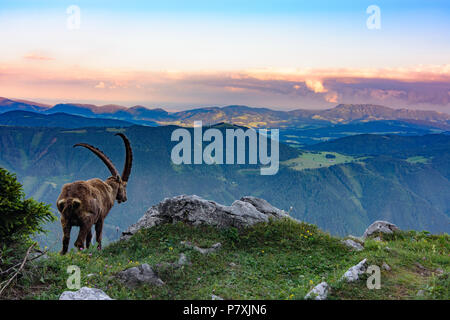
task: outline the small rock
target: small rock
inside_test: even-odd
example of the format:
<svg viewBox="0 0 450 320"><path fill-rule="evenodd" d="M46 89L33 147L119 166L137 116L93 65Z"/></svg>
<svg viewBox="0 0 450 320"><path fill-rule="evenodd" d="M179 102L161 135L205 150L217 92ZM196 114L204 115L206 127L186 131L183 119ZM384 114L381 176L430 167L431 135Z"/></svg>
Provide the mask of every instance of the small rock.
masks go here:
<svg viewBox="0 0 450 320"><path fill-rule="evenodd" d="M387 271L391 271L391 267L385 262L383 262L382 267L383 269Z"/></svg>
<svg viewBox="0 0 450 320"><path fill-rule="evenodd" d="M183 253L181 253L179 259L177 263L179 267L180 266L190 264L190 262L186 255Z"/></svg>
<svg viewBox="0 0 450 320"><path fill-rule="evenodd" d="M389 247L387 246L383 249L389 252L390 252L393 250Z"/></svg>
<svg viewBox="0 0 450 320"><path fill-rule="evenodd" d="M438 269L435 269L435 272L438 274L442 275L444 272L444 270L440 268L436 268Z"/></svg>
<svg viewBox="0 0 450 320"><path fill-rule="evenodd" d="M416 266L417 270L418 273L424 276L428 276L431 275L431 271L429 270L421 264L417 262L415 262L414 265Z"/></svg>
<svg viewBox="0 0 450 320"><path fill-rule="evenodd" d="M340 241L345 245L353 250L360 251L362 251L364 248L361 244L355 241L350 239L348 239Z"/></svg>
<svg viewBox="0 0 450 320"><path fill-rule="evenodd" d="M417 292L417 296L424 296L424 290L420 290Z"/></svg>
<svg viewBox="0 0 450 320"><path fill-rule="evenodd" d="M321 283L314 287L305 297L305 299L309 299L313 298L316 300L326 300L327 297L330 289L329 285L325 282L321 282Z"/></svg>
<svg viewBox="0 0 450 320"><path fill-rule="evenodd" d="M89 274L85 277L90 278L96 275L93 273L91 273Z"/></svg>
<svg viewBox="0 0 450 320"><path fill-rule="evenodd" d="M372 239L377 242L381 242L383 240L378 236Z"/></svg>
<svg viewBox="0 0 450 320"><path fill-rule="evenodd" d="M128 286L133 288L138 286L142 284L150 284L160 286L164 285L164 282L162 281L148 264L143 264L136 267L133 267L122 271L117 274L117 277Z"/></svg>
<svg viewBox="0 0 450 320"><path fill-rule="evenodd" d="M225 300L221 297L213 294L211 296L211 300Z"/></svg>
<svg viewBox="0 0 450 320"><path fill-rule="evenodd" d="M213 245L209 248L201 248L192 244L192 243L185 241L181 241L180 243L201 253L202 254L208 254L212 252L216 251L222 247L221 243L217 243Z"/></svg>
<svg viewBox="0 0 450 320"><path fill-rule="evenodd" d="M348 282L353 282L358 280L360 275L364 274L366 271L367 259L364 259L356 265L348 269L346 273L344 274L342 278L346 280Z"/></svg>
<svg viewBox="0 0 450 320"><path fill-rule="evenodd" d="M383 234L391 234L396 231L400 230L396 225L386 221L376 221L370 225L365 231L363 235L364 240L365 239L372 236L380 233Z"/></svg>
<svg viewBox="0 0 450 320"><path fill-rule="evenodd" d="M230 263L229 264L230 267L235 267L236 265L236 264L232 262Z"/></svg>
<svg viewBox="0 0 450 320"><path fill-rule="evenodd" d="M99 289L94 288L82 287L80 290L76 291L64 291L59 298L59 300L113 300L106 293Z"/></svg>

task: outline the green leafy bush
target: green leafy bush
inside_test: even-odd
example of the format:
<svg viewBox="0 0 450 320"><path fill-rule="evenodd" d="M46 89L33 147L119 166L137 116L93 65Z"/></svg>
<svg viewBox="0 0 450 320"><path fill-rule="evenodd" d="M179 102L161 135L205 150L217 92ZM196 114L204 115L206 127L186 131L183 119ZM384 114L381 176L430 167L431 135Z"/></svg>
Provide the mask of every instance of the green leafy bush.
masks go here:
<svg viewBox="0 0 450 320"><path fill-rule="evenodd" d="M42 225L46 222L54 221L56 218L50 210L50 206L43 203L38 202L33 199L25 199L25 195L22 186L17 180L15 175L0 167L0 243L6 245L13 242L17 242L28 239L33 235L40 232L44 232Z"/></svg>

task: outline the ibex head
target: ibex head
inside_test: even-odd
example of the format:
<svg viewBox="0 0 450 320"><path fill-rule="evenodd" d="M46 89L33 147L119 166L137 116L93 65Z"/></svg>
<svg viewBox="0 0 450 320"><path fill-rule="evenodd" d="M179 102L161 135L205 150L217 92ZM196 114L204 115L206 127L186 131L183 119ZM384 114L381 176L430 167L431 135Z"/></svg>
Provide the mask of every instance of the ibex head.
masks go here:
<svg viewBox="0 0 450 320"><path fill-rule="evenodd" d="M131 171L133 157L130 143L128 139L125 135L121 133L115 134L119 136L123 139L125 145L126 151L126 155L124 168L121 176L118 171L110 159L100 150L88 144L84 143L79 143L74 145L74 147L79 146L85 147L91 151L101 159L110 171L112 175L108 180L113 181L118 184L116 200L120 203L127 201L127 195L126 188L127 184Z"/></svg>

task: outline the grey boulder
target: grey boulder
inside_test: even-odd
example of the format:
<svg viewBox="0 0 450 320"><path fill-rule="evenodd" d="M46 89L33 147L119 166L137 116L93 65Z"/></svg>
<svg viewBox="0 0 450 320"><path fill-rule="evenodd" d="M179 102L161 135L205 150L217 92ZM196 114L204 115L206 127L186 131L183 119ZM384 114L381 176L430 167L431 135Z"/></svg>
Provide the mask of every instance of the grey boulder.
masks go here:
<svg viewBox="0 0 450 320"><path fill-rule="evenodd" d="M396 225L386 221L376 221L370 225L365 231L363 235L364 240L365 239L374 235L383 234L392 234L392 233L400 230Z"/></svg>
<svg viewBox="0 0 450 320"><path fill-rule="evenodd" d="M272 206L265 200L253 197L244 197L239 200L234 201L231 206L222 205L210 200L206 200L195 195L182 195L171 198L166 198L160 203L149 208L145 214L134 224L129 227L122 235L121 239L126 239L142 228L149 228L158 225L169 223L181 222L192 225L210 225L222 228L229 227L243 228L261 222L267 222L270 218L281 219L290 216L285 212Z"/></svg>
<svg viewBox="0 0 450 320"><path fill-rule="evenodd" d="M62 293L59 299L60 300L113 300L106 293L99 289L93 288L83 287L77 291L66 291Z"/></svg>

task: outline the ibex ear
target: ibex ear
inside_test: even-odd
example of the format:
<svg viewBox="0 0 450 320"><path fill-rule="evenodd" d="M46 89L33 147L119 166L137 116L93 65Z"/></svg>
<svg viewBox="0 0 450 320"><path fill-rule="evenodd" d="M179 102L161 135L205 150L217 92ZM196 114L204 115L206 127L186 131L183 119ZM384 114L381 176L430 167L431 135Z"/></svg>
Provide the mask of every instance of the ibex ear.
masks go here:
<svg viewBox="0 0 450 320"><path fill-rule="evenodd" d="M121 181L121 177L120 176L116 176L116 178L115 176L116 182L120 183Z"/></svg>
<svg viewBox="0 0 450 320"><path fill-rule="evenodd" d="M65 200L63 199L57 202L57 207L60 212L62 212L64 208L65 204Z"/></svg>
<svg viewBox="0 0 450 320"><path fill-rule="evenodd" d="M76 199L73 199L72 203L72 207L75 209L79 208L81 205L81 201L79 199L75 198Z"/></svg>

